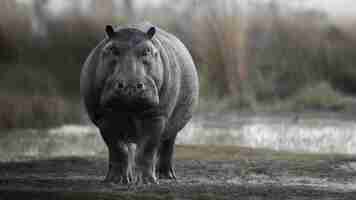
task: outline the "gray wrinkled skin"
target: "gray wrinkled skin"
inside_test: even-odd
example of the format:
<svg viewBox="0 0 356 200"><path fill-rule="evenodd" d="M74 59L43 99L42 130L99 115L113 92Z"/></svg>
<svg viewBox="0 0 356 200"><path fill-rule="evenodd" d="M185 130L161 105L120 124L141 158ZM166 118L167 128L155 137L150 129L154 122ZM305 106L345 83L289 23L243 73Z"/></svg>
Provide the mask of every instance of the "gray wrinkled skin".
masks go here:
<svg viewBox="0 0 356 200"><path fill-rule="evenodd" d="M143 23L124 27L119 27L114 30L110 25L106 27L107 38L95 47L87 58L81 73L81 92L87 112L91 120L99 129L109 151L109 169L106 177L106 181L125 184L136 182L143 183L157 183L156 172L160 178L176 179L173 164L174 141L178 133L192 117L193 108L198 99L198 78L195 66L190 54L183 44L174 36L148 23Z"/></svg>

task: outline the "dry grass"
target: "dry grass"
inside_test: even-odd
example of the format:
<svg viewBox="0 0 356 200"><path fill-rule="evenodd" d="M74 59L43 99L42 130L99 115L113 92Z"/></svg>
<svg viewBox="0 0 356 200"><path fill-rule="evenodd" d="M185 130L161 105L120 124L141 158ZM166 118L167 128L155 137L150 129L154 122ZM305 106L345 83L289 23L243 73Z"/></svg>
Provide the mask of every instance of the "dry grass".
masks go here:
<svg viewBox="0 0 356 200"><path fill-rule="evenodd" d="M194 28L192 33L193 43L192 50L194 54L198 56L201 62L198 66L202 72L203 77L201 78L202 82L203 94L207 95L213 91L214 89L217 96L236 96L241 93L241 85L247 75L245 59L246 32L245 27L244 16L240 12L238 4L226 1L214 3L210 1L205 11L195 16L192 25Z"/></svg>
<svg viewBox="0 0 356 200"><path fill-rule="evenodd" d="M175 157L179 160L241 160L245 161L252 160L279 160L302 161L331 160L335 158L340 159L350 159L354 157L351 155L313 154L295 153L284 151L276 151L265 149L256 149L245 147L234 146L230 146L198 145L176 145L176 152Z"/></svg>
<svg viewBox="0 0 356 200"><path fill-rule="evenodd" d="M344 95L339 92L335 91L329 84L325 82L320 82L322 83L315 84L301 90L297 94L293 99L294 104L293 107L299 110L311 109L326 110L331 110L338 111L343 110L349 105L351 105L355 102L351 98Z"/></svg>

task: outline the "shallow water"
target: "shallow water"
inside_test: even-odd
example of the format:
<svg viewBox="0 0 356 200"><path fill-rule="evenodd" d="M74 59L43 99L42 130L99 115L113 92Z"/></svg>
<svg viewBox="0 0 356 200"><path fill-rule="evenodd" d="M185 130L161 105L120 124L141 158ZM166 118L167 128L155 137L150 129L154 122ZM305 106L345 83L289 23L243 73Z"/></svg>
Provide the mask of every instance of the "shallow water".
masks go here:
<svg viewBox="0 0 356 200"><path fill-rule="evenodd" d="M267 148L277 150L283 150L308 153L331 153L352 154L356 154L356 124L353 120L349 120L330 117L284 115L286 116L249 115L243 116L231 114L229 115L218 115L213 114L196 117L179 135L176 142L178 144L203 144L226 145L236 145L257 148ZM77 156L105 156L106 148L96 128L92 126L74 125L66 125L54 128L47 130L19 130L8 132L4 132L0 134L0 161L8 161L30 157Z"/></svg>

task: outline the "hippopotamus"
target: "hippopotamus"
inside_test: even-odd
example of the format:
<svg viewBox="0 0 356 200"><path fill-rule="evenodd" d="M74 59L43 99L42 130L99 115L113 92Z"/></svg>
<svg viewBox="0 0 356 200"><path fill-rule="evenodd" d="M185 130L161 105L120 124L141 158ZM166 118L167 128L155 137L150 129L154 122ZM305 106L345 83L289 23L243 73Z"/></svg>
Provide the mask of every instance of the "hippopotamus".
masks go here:
<svg viewBox="0 0 356 200"><path fill-rule="evenodd" d="M108 149L109 159L108 170L105 180L111 182L123 184L136 183L158 183L158 178L169 179L176 179L173 162L175 140L178 133L190 120L198 100L199 84L197 71L191 55L182 42L175 36L147 22L142 23L115 27L108 24L105 28L106 36L91 52L87 58L82 69L80 81L80 88L84 106L91 121L97 126Z"/></svg>

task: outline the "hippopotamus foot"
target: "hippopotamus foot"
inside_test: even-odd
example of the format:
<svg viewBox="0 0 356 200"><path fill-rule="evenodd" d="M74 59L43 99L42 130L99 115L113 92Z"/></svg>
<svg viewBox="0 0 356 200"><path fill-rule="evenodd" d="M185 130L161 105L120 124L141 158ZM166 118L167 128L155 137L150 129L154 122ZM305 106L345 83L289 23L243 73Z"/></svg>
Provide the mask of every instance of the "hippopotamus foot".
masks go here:
<svg viewBox="0 0 356 200"><path fill-rule="evenodd" d="M163 117L158 117L154 118L143 120L143 129L145 132L146 137L142 137L138 144L138 152L136 160L137 166L137 178L138 183L153 183L158 184L156 176L156 170L157 156L158 148L160 145L160 138L164 128L166 119Z"/></svg>
<svg viewBox="0 0 356 200"><path fill-rule="evenodd" d="M159 178L164 179L176 179L176 177L173 164L173 159L174 145L175 137L164 141L162 141L159 151L159 155L158 167L157 165L158 170Z"/></svg>
<svg viewBox="0 0 356 200"><path fill-rule="evenodd" d="M109 170L105 178L104 182L114 183L119 184L128 184L133 183L134 179L132 169L124 167L121 164L111 163L109 165Z"/></svg>
<svg viewBox="0 0 356 200"><path fill-rule="evenodd" d="M104 181L107 182L119 184L129 184L133 182L134 182L134 177L133 172L135 152L135 147L131 144L119 141L114 142L116 141L105 140L108 146L109 152L109 168L106 177ZM106 139L106 137L103 138Z"/></svg>
<svg viewBox="0 0 356 200"><path fill-rule="evenodd" d="M173 167L172 166L170 167L164 168L160 168L158 174L159 172L159 178L162 179L171 179L176 180L176 177L175 172Z"/></svg>
<svg viewBox="0 0 356 200"><path fill-rule="evenodd" d="M144 148L145 150L138 155L137 160L136 175L137 173L137 183L140 184L147 184L149 183L158 184L155 171L156 161L156 150L157 148L153 145L148 145Z"/></svg>
<svg viewBox="0 0 356 200"><path fill-rule="evenodd" d="M137 175L137 181L136 179L137 184L157 184L159 183L156 177L154 170L150 169L150 167L148 167L142 168L142 166L138 168Z"/></svg>

